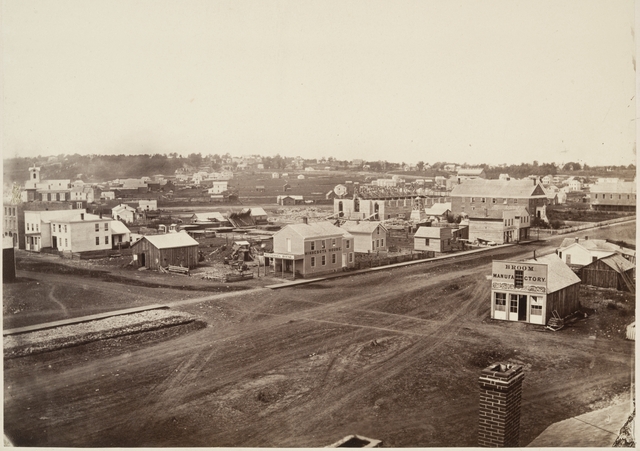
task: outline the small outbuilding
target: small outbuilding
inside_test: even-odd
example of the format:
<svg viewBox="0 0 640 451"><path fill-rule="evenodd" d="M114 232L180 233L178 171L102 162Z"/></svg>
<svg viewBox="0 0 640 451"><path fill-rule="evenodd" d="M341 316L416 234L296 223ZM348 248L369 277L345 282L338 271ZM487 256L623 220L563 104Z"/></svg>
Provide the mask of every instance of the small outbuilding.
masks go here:
<svg viewBox="0 0 640 451"><path fill-rule="evenodd" d="M554 311L563 318L579 310L579 302L580 278L555 254L550 254L539 258L525 261L493 261L492 270L491 301L491 318L545 325L552 316Z"/></svg>
<svg viewBox="0 0 640 451"><path fill-rule="evenodd" d="M434 227L420 226L414 235L414 250L421 251L432 251L438 253L443 253L452 251L453 249L452 243L457 239L458 230L450 227Z"/></svg>
<svg viewBox="0 0 640 451"><path fill-rule="evenodd" d="M161 266L166 267L170 265L186 267L190 269L197 266L198 258L198 242L186 233L168 233L170 234L145 236L140 240L132 245L132 251L133 257L137 262L138 266L156 270Z"/></svg>
<svg viewBox="0 0 640 451"><path fill-rule="evenodd" d="M582 283L585 285L616 289L622 291L634 291L635 287L635 265L630 262L618 254L613 254L597 260L581 268L581 273Z"/></svg>

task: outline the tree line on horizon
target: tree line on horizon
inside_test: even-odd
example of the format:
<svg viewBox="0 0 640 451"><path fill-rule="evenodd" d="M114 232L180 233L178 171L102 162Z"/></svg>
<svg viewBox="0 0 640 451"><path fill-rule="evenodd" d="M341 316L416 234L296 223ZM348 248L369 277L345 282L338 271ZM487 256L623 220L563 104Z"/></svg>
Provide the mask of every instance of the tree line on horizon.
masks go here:
<svg viewBox="0 0 640 451"><path fill-rule="evenodd" d="M195 170L206 167L213 171L218 171L231 155L226 155L193 153L183 157L177 153L157 154L148 155L97 155L63 154L52 157L17 157L4 159L3 165L4 181L22 183L27 180L29 166L41 166L41 179L80 179L86 182L98 182L124 178L136 178L159 174L172 175L180 168ZM500 174L505 173L514 178L523 178L530 175L555 175L560 172L569 172L576 175L611 175L612 171L628 177L631 171L635 172L635 165L621 166L589 166L575 162L568 162L559 168L553 163L522 163L497 167L489 164L470 165L466 164L457 166L483 168L488 178L497 178ZM340 160L330 157L322 160L312 159L304 159L306 165L325 165L338 170L362 170L362 166L354 166L350 160ZM403 171L407 164L387 161L362 161L367 170L374 172L392 172ZM435 162L429 166L423 161L419 161L410 173L428 176L444 175L446 162ZM296 159L278 155L262 157L265 170L285 170Z"/></svg>

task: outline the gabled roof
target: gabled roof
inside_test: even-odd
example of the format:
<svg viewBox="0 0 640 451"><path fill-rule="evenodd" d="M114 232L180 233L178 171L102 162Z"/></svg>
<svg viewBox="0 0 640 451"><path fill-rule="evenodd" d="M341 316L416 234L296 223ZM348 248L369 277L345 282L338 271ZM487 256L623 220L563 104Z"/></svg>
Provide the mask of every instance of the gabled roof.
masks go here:
<svg viewBox="0 0 640 451"><path fill-rule="evenodd" d="M551 293L581 282L580 278L573 272L570 267L566 264L555 254L549 254L544 256L528 260L525 262L532 263L547 264L547 293Z"/></svg>
<svg viewBox="0 0 640 451"><path fill-rule="evenodd" d="M432 215L437 216L442 215L447 211L451 211L452 206L450 202L446 202L444 203L437 203L428 208L425 208L425 213L428 215Z"/></svg>
<svg viewBox="0 0 640 451"><path fill-rule="evenodd" d="M341 236L349 237L353 236L349 232L334 225L330 222L326 221L319 221L321 222L309 223L302 223L290 224L280 230L288 229L293 231L304 238L311 238L316 237L320 238L325 237Z"/></svg>
<svg viewBox="0 0 640 451"><path fill-rule="evenodd" d="M441 234L443 229L448 229L452 231L454 229L443 227L434 227L420 226L414 235L414 237L423 238L441 238Z"/></svg>
<svg viewBox="0 0 640 451"><path fill-rule="evenodd" d="M254 216L267 216L267 214L265 210L261 207L251 207L251 215Z"/></svg>
<svg viewBox="0 0 640 451"><path fill-rule="evenodd" d="M181 247L196 246L200 244L186 233L168 233L170 234L157 235L143 236L153 245L159 249L176 248Z"/></svg>
<svg viewBox="0 0 640 451"><path fill-rule="evenodd" d="M111 221L110 222L110 228L112 232L112 234L125 234L130 233L130 230L121 221L113 220Z"/></svg>
<svg viewBox="0 0 640 451"><path fill-rule="evenodd" d="M347 221L340 227L350 233L356 233L372 234L379 226L386 231L387 229L383 226L381 222L377 221L358 221L360 222L352 221Z"/></svg>
<svg viewBox="0 0 640 451"><path fill-rule="evenodd" d="M572 238L565 238L558 250L562 250L576 244L581 246L587 250L594 251L605 251L614 252L627 255L635 255L635 250L624 248L615 244L607 242L606 240L600 239L582 239L577 242Z"/></svg>
<svg viewBox="0 0 640 451"><path fill-rule="evenodd" d="M132 207L126 204L120 204L112 208L112 212L118 212L124 210L133 211L135 212L136 210Z"/></svg>
<svg viewBox="0 0 640 451"><path fill-rule="evenodd" d="M598 260L620 273L626 272L630 270L635 268L635 265L627 260L622 256L618 254L613 254L609 256L605 257ZM597 262L594 262L590 264L591 266Z"/></svg>
<svg viewBox="0 0 640 451"><path fill-rule="evenodd" d="M498 198L529 198L546 197L544 190L540 185L531 180L488 180L487 179L471 179L465 180L460 184L455 186L451 192L451 196L487 197Z"/></svg>

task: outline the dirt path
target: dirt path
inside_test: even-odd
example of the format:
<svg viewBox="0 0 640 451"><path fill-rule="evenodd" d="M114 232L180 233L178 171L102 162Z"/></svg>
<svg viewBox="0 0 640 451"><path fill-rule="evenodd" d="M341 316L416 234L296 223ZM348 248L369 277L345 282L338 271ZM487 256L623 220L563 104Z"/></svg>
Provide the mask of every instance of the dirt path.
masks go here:
<svg viewBox="0 0 640 451"><path fill-rule="evenodd" d="M478 378L480 370L491 362L508 360L525 366L521 443L526 444L553 422L592 410L627 390L634 377L634 344L619 337L591 339L587 328L568 328L556 333L543 331L539 326L489 320L489 262L502 254L393 269L279 290L258 289L224 295L176 290L135 287L130 294L122 284L91 279L88 293L102 293L123 302L167 302L206 321L208 327L176 335L170 330L128 339L119 339L5 362L5 433L19 446L290 446L307 447L324 446L354 432L383 440L386 446L475 446L477 432ZM83 307L60 295L57 275L38 274L46 296L51 286L56 286L55 296L72 312ZM88 279L71 277L63 281L69 293L81 293ZM529 254L532 248L523 246L515 251ZM85 309L99 308L88 301Z"/></svg>

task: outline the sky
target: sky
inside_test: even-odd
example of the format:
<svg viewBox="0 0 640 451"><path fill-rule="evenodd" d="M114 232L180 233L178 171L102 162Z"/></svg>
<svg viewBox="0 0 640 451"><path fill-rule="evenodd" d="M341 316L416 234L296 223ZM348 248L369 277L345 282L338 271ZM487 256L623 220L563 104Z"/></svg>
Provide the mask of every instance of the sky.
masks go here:
<svg viewBox="0 0 640 451"><path fill-rule="evenodd" d="M634 4L633 0L387 0L290 0L202 0L2 0L2 149L4 157L68 154L215 153L275 155L401 162L505 163L581 161L592 165L635 164L636 102Z"/></svg>

